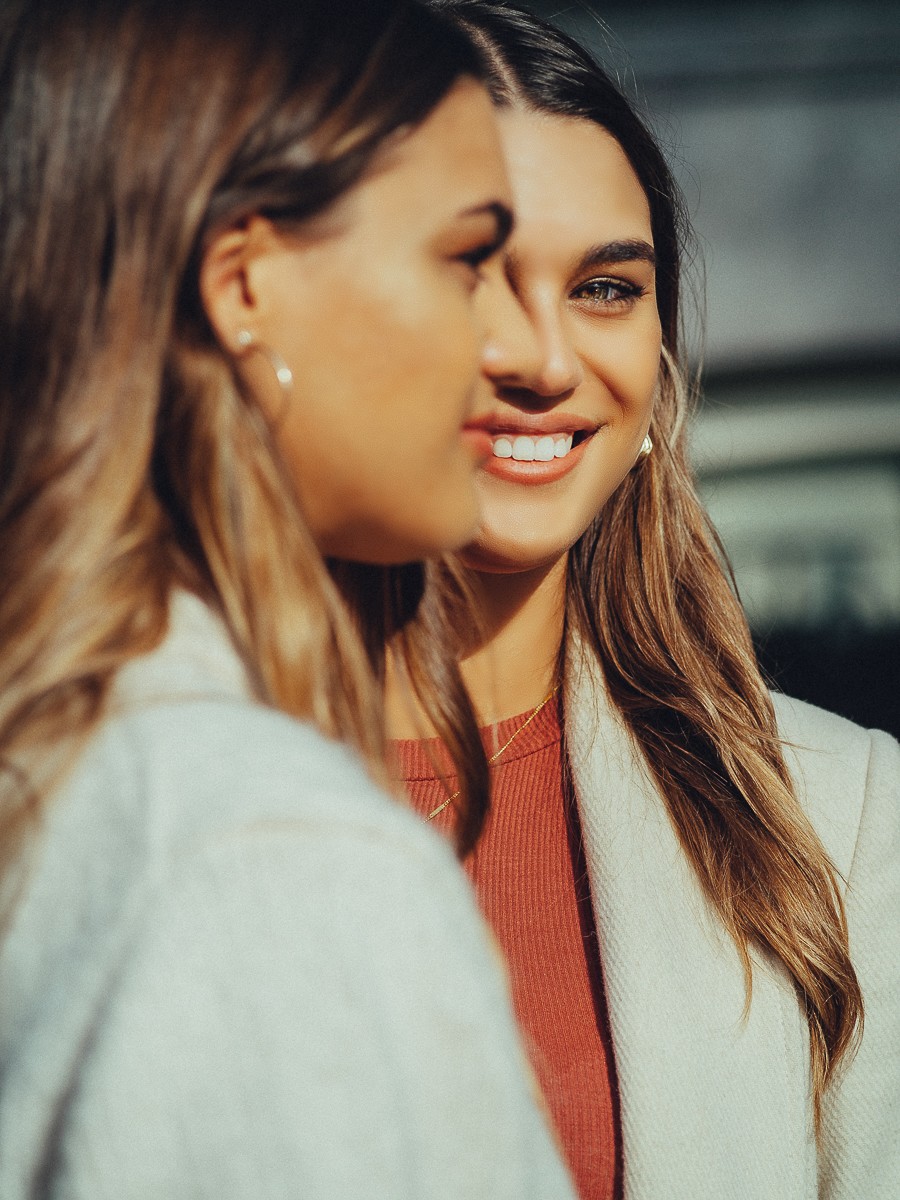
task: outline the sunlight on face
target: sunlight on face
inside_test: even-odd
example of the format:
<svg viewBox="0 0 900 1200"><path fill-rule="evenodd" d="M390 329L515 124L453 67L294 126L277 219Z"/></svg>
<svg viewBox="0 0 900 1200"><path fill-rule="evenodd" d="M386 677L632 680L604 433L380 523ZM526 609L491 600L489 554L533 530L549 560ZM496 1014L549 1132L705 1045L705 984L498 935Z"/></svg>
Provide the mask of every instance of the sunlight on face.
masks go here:
<svg viewBox="0 0 900 1200"><path fill-rule="evenodd" d="M481 422L492 438L493 454L478 476L483 522L476 542L466 550L467 563L483 571L517 572L550 565L564 556L634 465L650 420L660 361L661 333L654 287L655 276L650 211L642 188L620 145L599 126L586 120L554 117L512 109L498 115L513 192L517 223L501 267L492 265L479 297L490 332L488 370L495 396L490 415Z"/></svg>
<svg viewBox="0 0 900 1200"><path fill-rule="evenodd" d="M482 260L503 239L510 197L492 108L483 88L466 80L458 84L422 125L400 141L327 217L320 229L282 238L281 252L270 260L264 282L271 299L259 328L259 339L278 350L296 381L285 413L276 415L276 431L314 535L325 554L379 562L404 561L462 544L476 528L475 473L488 448L484 432L465 427L473 415L482 364L483 334L473 303Z"/></svg>

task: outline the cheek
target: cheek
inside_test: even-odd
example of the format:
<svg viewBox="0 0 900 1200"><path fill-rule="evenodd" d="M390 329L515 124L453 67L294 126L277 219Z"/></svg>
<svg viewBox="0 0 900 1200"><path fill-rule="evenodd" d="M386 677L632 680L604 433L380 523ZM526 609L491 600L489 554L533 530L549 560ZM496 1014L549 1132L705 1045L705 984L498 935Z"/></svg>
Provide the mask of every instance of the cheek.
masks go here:
<svg viewBox="0 0 900 1200"><path fill-rule="evenodd" d="M375 281L372 288L341 310L332 310L323 325L325 333L319 352L335 379L330 390L342 392L342 406L348 419L371 428L374 435L393 440L394 453L400 455L433 440L439 441L455 434L463 418L464 400L474 384L478 367L478 347L465 298L439 274L418 264L409 264L407 271L388 273Z"/></svg>
<svg viewBox="0 0 900 1200"><path fill-rule="evenodd" d="M302 339L291 408L280 429L280 438L314 534L331 552L386 561L435 552L458 544L470 535L476 519L473 482L474 463L460 440L460 425L465 419L477 364L477 347L472 333L454 338L453 305L427 303L431 296L420 290L421 303L415 306L381 293L384 303L372 304L373 297L345 312L344 327L336 333L330 320L321 323L321 337ZM451 309L449 338L446 323L447 308Z"/></svg>
<svg viewBox="0 0 900 1200"><path fill-rule="evenodd" d="M644 423L649 417L659 377L661 339L657 328L652 327L644 331L627 331L611 340L601 348L594 359L594 371L614 399L626 424L633 422Z"/></svg>
<svg viewBox="0 0 900 1200"><path fill-rule="evenodd" d="M469 296L456 274L420 251L391 245L389 255L368 244L357 253L311 254L294 264L283 280L281 301L261 337L287 360L295 379L289 403L273 409L278 437L315 536L335 554L340 546L357 556L361 545L392 546L391 552L433 553L459 543L471 534L476 518L472 458L459 439L460 424L468 417L481 353Z"/></svg>

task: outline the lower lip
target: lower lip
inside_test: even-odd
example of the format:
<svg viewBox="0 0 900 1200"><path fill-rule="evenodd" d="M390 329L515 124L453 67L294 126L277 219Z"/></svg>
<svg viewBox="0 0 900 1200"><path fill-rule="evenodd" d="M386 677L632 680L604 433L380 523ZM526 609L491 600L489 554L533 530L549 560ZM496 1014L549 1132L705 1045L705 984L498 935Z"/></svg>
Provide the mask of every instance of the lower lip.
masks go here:
<svg viewBox="0 0 900 1200"><path fill-rule="evenodd" d="M518 484L534 486L547 484L562 478L573 470L581 460L594 435L592 434L568 452L565 457L544 461L517 461L511 458L499 458L493 455L484 463L483 470L495 477L504 481Z"/></svg>

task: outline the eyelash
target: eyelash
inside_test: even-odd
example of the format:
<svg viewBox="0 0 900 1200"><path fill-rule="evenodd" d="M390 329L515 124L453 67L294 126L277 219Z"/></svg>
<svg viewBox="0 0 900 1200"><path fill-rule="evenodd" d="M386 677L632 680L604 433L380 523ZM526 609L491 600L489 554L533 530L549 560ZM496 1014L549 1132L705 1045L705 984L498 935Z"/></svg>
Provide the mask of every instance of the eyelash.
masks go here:
<svg viewBox="0 0 900 1200"><path fill-rule="evenodd" d="M468 270L474 283L481 282L481 266L494 256L503 244L504 239L497 235L497 238L490 238L456 256L456 262Z"/></svg>
<svg viewBox="0 0 900 1200"><path fill-rule="evenodd" d="M606 307L620 307L629 306L646 294L646 287L627 280L602 277L589 280L579 285L571 294L573 299L585 299L588 303ZM605 298L598 298L597 296L579 297L579 293L591 288L595 288L613 292L618 294Z"/></svg>
<svg viewBox="0 0 900 1200"><path fill-rule="evenodd" d="M480 272L480 267L491 258L497 249L497 243L493 240L477 246L457 256L457 261L471 269L477 276Z"/></svg>

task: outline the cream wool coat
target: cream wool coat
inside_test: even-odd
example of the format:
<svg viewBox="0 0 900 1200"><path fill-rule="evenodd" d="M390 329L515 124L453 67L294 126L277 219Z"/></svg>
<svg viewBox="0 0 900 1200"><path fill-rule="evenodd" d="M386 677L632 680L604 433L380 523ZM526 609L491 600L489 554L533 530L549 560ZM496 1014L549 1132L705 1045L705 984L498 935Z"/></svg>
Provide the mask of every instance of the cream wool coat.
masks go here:
<svg viewBox="0 0 900 1200"><path fill-rule="evenodd" d="M806 1021L781 966L756 955L750 1016L743 1022L744 982L737 954L700 890L643 759L607 699L599 668L576 654L566 698L566 724L601 951L620 1090L626 1200L900 1200L900 748L894 739L780 695L775 697L778 720L801 801L844 880L853 958L866 1004L865 1036L855 1061L828 1096L821 1151L813 1138Z"/></svg>

